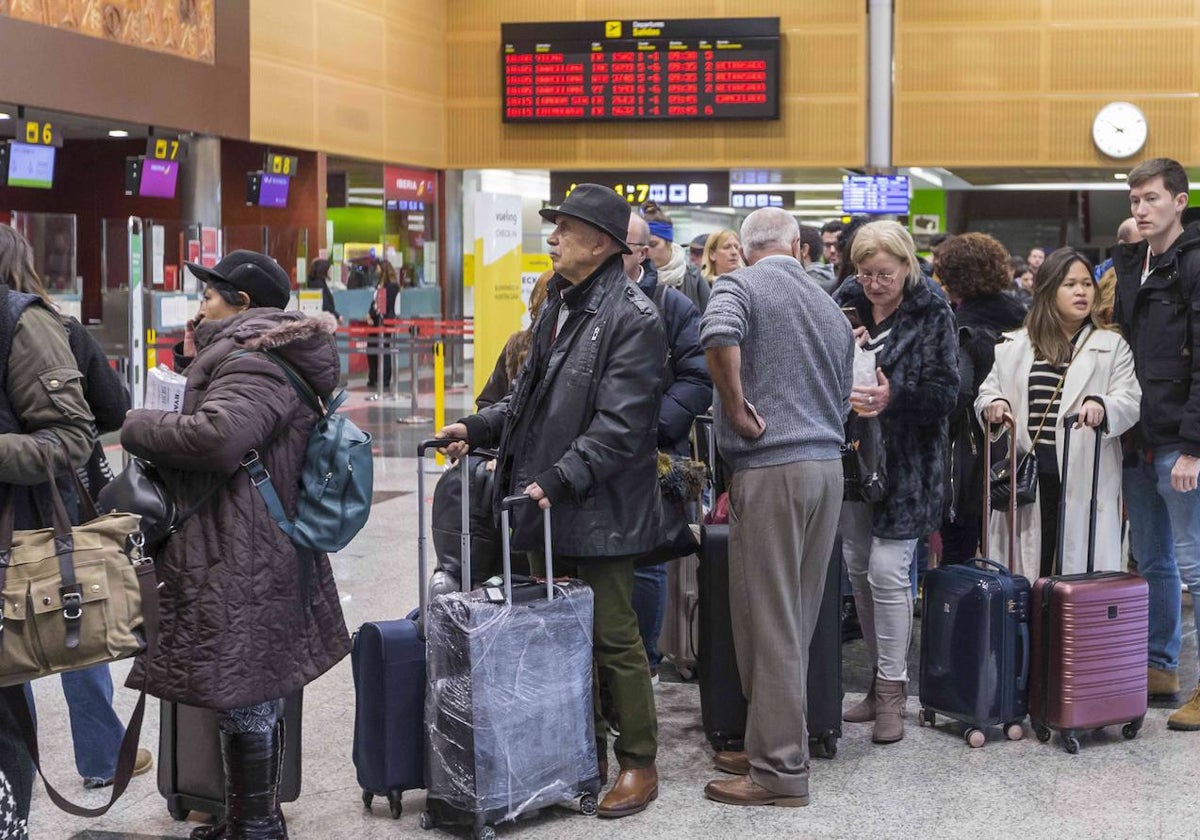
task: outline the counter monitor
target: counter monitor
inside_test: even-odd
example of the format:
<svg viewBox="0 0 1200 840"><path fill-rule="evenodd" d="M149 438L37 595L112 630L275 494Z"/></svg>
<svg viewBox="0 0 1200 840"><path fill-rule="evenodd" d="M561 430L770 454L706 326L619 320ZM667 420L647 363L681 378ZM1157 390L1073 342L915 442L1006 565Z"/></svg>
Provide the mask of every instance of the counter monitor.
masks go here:
<svg viewBox="0 0 1200 840"><path fill-rule="evenodd" d="M13 141L9 143L8 156L7 179L8 186L46 189L52 189L56 147L47 145L36 145Z"/></svg>

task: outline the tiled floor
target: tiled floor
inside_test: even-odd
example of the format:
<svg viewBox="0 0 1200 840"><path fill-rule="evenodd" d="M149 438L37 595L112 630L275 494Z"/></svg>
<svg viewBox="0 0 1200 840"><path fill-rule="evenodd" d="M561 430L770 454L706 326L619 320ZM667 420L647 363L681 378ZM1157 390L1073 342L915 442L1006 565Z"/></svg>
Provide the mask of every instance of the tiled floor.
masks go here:
<svg viewBox="0 0 1200 840"><path fill-rule="evenodd" d="M697 685L665 681L659 690L661 797L643 814L612 823L559 810L499 829L501 836L529 838L703 837L707 839L759 837L866 838L918 837L959 838L1200 838L1200 733L1171 733L1164 727L1169 708L1152 708L1142 735L1127 743L1115 729L1086 740L1079 756L1040 743L1030 735L1012 744L993 731L985 748L972 751L951 727L917 728L915 698L909 701L907 738L886 748L871 744L867 725L848 725L835 759L813 761L811 806L803 809L742 809L710 803L702 795L703 784L715 775L699 721ZM432 429L395 423L407 405L366 403L356 394L351 416L377 434L376 503L367 530L333 560L348 624L399 616L417 603L414 443ZM372 813L364 812L351 758L353 690L348 659L306 689L302 796L285 808L292 837L307 840L421 837L417 821L423 797L419 791L405 794L405 815L394 823L378 803ZM63 815L40 790L35 796L31 835L36 840L151 840L184 837L192 826L171 820L151 774L135 779L124 799L105 817L91 821ZM81 803L99 805L107 796L76 788L65 709L56 679L36 685L47 774ZM847 698L862 694L869 679L860 641L845 646ZM1185 682L1196 680L1195 637L1188 633ZM157 706L149 714L142 744L157 745ZM136 698L130 691L118 690L117 711L126 718Z"/></svg>

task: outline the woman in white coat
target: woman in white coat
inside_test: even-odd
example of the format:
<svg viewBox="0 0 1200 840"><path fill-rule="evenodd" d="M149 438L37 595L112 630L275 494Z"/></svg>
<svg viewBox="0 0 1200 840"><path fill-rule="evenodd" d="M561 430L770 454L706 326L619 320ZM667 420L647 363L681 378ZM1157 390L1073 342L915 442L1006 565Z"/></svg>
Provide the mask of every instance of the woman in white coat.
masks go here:
<svg viewBox="0 0 1200 840"><path fill-rule="evenodd" d="M1032 304L1023 329L1010 333L996 349L995 363L974 404L981 421L999 423L1006 412L1016 419L1016 444L1020 457L1036 448L1039 469L1037 501L1017 508L1018 547L1012 552L1008 545L1007 511L992 511L989 523L992 559L1009 563L1011 570L1032 580L1053 573L1061 493L1067 496L1062 574L1086 572L1090 494L1093 471L1094 434L1103 434L1097 509L1096 570L1118 570L1121 563L1121 434L1137 423L1141 393L1130 347L1117 331L1103 327L1095 311L1096 293L1091 263L1076 251L1061 248L1046 259L1035 278ZM1076 413L1081 417L1072 430L1072 453L1065 487L1061 483L1063 417Z"/></svg>

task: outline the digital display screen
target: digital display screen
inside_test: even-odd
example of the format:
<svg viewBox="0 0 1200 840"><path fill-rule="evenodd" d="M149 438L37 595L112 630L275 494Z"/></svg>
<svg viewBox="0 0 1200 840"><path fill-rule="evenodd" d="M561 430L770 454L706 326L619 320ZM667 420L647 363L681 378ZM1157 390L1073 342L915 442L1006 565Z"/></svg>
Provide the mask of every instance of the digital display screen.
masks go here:
<svg viewBox="0 0 1200 840"><path fill-rule="evenodd" d="M662 205L693 206L727 206L730 196L728 171L633 171L623 172L551 171L550 176L551 204L560 205L577 185L583 183L595 183L610 187L632 205L638 206L650 200Z"/></svg>
<svg viewBox="0 0 1200 840"><path fill-rule="evenodd" d="M138 193L139 197L149 197L171 199L175 197L175 193L180 162L176 161L146 159L142 163Z"/></svg>
<svg viewBox="0 0 1200 840"><path fill-rule="evenodd" d="M501 24L503 117L504 122L670 120L779 119L780 30L778 18L733 18L727 19L655 20Z"/></svg>
<svg viewBox="0 0 1200 840"><path fill-rule="evenodd" d="M53 176L56 150L54 146L33 145L14 141L9 144L8 186L51 189L53 185Z"/></svg>
<svg viewBox="0 0 1200 840"><path fill-rule="evenodd" d="M909 176L844 176L843 181L843 213L881 214L902 215L909 213Z"/></svg>
<svg viewBox="0 0 1200 840"><path fill-rule="evenodd" d="M287 176L262 173L257 204L262 207L283 208L287 206L288 192L290 180Z"/></svg>

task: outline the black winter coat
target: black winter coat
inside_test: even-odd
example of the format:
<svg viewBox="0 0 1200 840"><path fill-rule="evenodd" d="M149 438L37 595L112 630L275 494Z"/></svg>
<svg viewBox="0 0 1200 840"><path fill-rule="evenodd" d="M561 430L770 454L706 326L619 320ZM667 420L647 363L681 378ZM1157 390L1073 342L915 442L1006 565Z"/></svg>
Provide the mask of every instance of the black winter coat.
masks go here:
<svg viewBox="0 0 1200 840"><path fill-rule="evenodd" d="M699 337L700 312L688 297L676 289L663 287L661 313L666 331L669 355L668 370L658 423L658 449L680 455L689 455L689 436L695 417L708 411L712 404L713 385L706 364ZM658 276L652 261L646 260L643 266L644 272L638 286L645 296L657 304L656 291Z"/></svg>
<svg viewBox="0 0 1200 840"><path fill-rule="evenodd" d="M943 516L943 490L946 478L948 417L955 406L959 388L958 343L953 314L945 301L933 295L927 283L905 291L890 334L876 361L890 382L889 404L880 416L886 440L887 467L889 487L887 498L876 506L873 535L885 539L921 539L940 527ZM841 287L847 305L855 306L864 324L868 322L871 306L860 285Z"/></svg>
<svg viewBox="0 0 1200 840"><path fill-rule="evenodd" d="M465 419L471 447L499 447L496 481L496 505L503 495L521 492L532 482L539 483L551 501L554 552L570 557L610 557L643 555L658 545L661 527L661 498L656 474L657 427L667 349L665 332L655 307L626 276L619 256L615 255L575 288L559 275L551 281L548 298L534 327L533 347L508 397ZM521 505L513 513L513 547L518 550L538 550L542 544L541 516L534 505ZM556 339L552 341L564 300L571 311Z"/></svg>
<svg viewBox="0 0 1200 840"><path fill-rule="evenodd" d="M945 521L958 522L965 518L982 516L983 451L984 437L973 408L979 389L994 364L996 345L1002 333L1022 327L1026 313L1024 305L1011 294L999 293L963 301L955 311L958 333L960 383L956 407L950 419L947 482L945 490Z"/></svg>
<svg viewBox="0 0 1200 840"><path fill-rule="evenodd" d="M1177 449L1187 455L1200 457L1200 274L1200 224L1193 224L1166 250L1143 285L1141 279L1148 244L1118 245L1113 258L1118 280L1114 319L1133 349L1137 377L1142 388L1141 417L1138 427L1138 441L1143 447L1166 450Z"/></svg>

